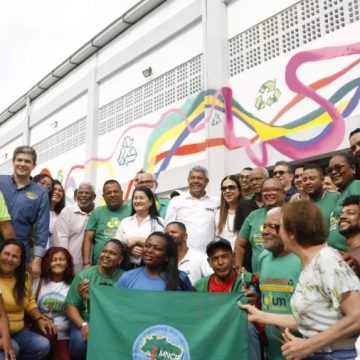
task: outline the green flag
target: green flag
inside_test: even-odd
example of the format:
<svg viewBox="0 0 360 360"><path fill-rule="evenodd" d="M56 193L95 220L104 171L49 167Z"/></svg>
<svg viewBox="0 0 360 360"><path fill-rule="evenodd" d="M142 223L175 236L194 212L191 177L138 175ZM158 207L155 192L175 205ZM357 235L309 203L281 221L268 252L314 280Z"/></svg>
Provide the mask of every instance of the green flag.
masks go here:
<svg viewBox="0 0 360 360"><path fill-rule="evenodd" d="M248 359L247 351L248 331L247 314L239 309L236 304L242 295L234 293L201 293L160 291L149 291L93 286L91 292L90 334L87 350L87 360L131 360L181 360L221 360L236 359L241 360Z"/></svg>

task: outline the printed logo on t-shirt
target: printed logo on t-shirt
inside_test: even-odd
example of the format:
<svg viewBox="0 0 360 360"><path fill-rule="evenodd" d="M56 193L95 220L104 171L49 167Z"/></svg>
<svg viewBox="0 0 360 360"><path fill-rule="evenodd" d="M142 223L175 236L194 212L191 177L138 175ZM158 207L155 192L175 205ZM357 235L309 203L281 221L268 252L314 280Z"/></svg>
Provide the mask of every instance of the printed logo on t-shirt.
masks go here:
<svg viewBox="0 0 360 360"><path fill-rule="evenodd" d="M111 229L115 228L117 229L120 223L120 222L119 218L115 217L111 218L107 223L106 226Z"/></svg>
<svg viewBox="0 0 360 360"><path fill-rule="evenodd" d="M34 200L38 199L39 195L29 191L25 193L26 197L32 200Z"/></svg>

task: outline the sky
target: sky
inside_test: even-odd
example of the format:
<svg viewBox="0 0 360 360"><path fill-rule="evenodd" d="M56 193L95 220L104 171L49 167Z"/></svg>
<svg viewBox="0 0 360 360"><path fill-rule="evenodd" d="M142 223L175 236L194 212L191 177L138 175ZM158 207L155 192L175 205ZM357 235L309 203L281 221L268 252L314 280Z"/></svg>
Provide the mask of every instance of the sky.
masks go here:
<svg viewBox="0 0 360 360"><path fill-rule="evenodd" d="M73 53L112 22L140 0L13 0L9 1L3 0L0 4L1 19L0 24L0 113L9 106Z"/></svg>

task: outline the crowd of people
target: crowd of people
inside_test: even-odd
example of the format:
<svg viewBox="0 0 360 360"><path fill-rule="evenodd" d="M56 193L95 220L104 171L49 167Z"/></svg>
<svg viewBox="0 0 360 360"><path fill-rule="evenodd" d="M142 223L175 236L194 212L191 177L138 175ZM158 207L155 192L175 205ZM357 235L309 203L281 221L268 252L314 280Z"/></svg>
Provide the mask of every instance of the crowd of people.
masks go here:
<svg viewBox="0 0 360 360"><path fill-rule="evenodd" d="M90 288L95 285L156 291L235 292L243 295L239 310L248 312L248 350L250 360L312 359L355 359L360 325L360 127L350 133L350 152L333 155L325 169L315 163L304 163L294 168L287 161L279 161L272 167L272 177L266 168L243 168L238 175L226 175L219 185L220 198L211 196L205 191L210 180L207 169L201 166L191 167L188 177L188 191L172 191L169 200L156 195L158 184L156 176L141 170L134 179L135 188L129 201L124 201L121 186L115 179L109 179L103 184L102 194L105 205L95 207L96 194L93 184L86 182L80 183L74 194L74 203L67 207L65 203L65 191L61 183L47 174L31 175L37 160L35 149L22 145L13 152L13 175L0 175L0 359L16 359L79 360L86 358L88 336L91 331L90 314Z"/></svg>

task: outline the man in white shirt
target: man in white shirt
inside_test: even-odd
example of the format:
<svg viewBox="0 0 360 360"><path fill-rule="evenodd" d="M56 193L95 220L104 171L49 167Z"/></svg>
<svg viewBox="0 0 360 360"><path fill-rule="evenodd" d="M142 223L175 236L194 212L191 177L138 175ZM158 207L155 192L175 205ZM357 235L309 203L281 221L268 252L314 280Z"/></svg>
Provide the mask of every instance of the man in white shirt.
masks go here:
<svg viewBox="0 0 360 360"><path fill-rule="evenodd" d="M75 272L79 272L83 268L82 245L84 236L84 232L87 221L94 207L95 193L94 187L89 183L84 182L79 185L75 204L73 206L64 208L61 212L58 218L53 231L53 238L52 245L67 248L73 257L75 268Z"/></svg>
<svg viewBox="0 0 360 360"><path fill-rule="evenodd" d="M209 180L208 172L204 167L196 166L190 170L188 178L189 191L179 196L174 197L169 203L165 220L167 224L174 221L182 222L186 227L188 235L188 244L190 248L194 248L199 250L205 254L207 244L214 239L215 233L215 215L216 211L219 206L219 199L207 195L205 190Z"/></svg>
<svg viewBox="0 0 360 360"><path fill-rule="evenodd" d="M174 240L177 246L178 254L178 269L186 273L193 286L200 278L212 274L213 272L208 262L206 255L199 251L195 249L189 248L187 245L187 234L185 225L183 223L175 221L168 224L165 229L165 232L171 236Z"/></svg>

